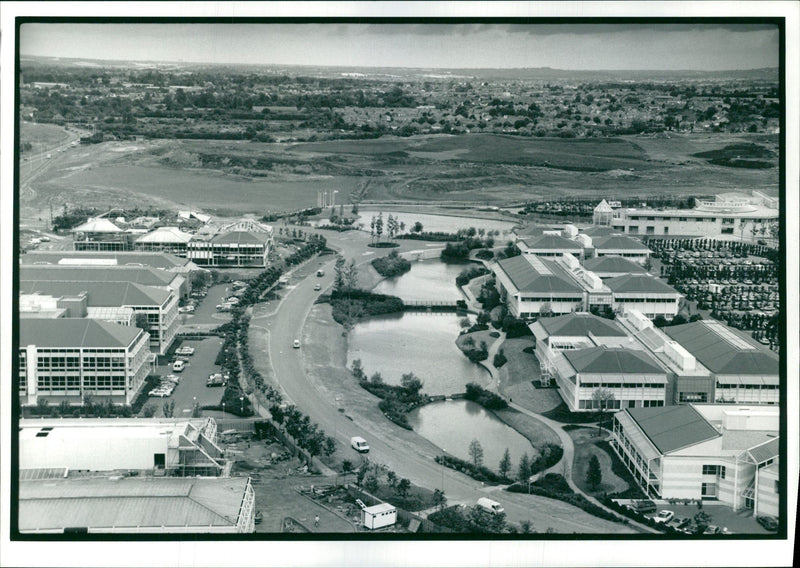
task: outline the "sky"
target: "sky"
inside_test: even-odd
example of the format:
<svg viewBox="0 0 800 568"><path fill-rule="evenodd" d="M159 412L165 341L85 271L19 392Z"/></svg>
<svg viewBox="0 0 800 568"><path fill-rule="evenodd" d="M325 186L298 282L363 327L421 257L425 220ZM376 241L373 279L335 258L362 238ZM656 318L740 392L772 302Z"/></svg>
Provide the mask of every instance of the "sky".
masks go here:
<svg viewBox="0 0 800 568"><path fill-rule="evenodd" d="M117 60L367 67L472 68L526 68L545 67L574 70L724 70L778 67L778 28L767 25L691 24L357 24L64 24L53 24L23 24L20 33L20 54L28 55Z"/></svg>

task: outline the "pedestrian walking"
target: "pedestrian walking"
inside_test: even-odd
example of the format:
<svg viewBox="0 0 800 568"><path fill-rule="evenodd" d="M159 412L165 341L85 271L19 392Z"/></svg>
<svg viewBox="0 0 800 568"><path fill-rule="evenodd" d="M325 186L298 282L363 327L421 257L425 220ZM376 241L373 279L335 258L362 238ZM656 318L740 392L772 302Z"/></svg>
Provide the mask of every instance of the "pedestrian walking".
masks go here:
<svg viewBox="0 0 800 568"><path fill-rule="evenodd" d="M318 527L319 525L319 521L320 519L318 513L316 516L315 514L315 519L314 523L315 527Z"/></svg>

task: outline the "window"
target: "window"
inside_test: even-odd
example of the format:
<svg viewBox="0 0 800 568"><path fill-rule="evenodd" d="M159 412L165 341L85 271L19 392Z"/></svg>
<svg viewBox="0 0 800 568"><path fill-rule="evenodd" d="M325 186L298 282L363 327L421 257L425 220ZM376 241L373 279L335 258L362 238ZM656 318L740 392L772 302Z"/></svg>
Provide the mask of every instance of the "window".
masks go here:
<svg viewBox="0 0 800 568"><path fill-rule="evenodd" d="M629 234L638 234L638 226L629 226L628 231Z"/></svg>
<svg viewBox="0 0 800 568"><path fill-rule="evenodd" d="M727 227L729 228L722 228L721 230L721 234L733 234L734 232L733 228L731 227Z"/></svg>
<svg viewBox="0 0 800 568"><path fill-rule="evenodd" d="M775 480L774 483L774 491L776 495L779 494L780 494L780 486L779 481Z"/></svg>
<svg viewBox="0 0 800 568"><path fill-rule="evenodd" d="M664 227L663 232L665 234L669 234L669 227Z"/></svg>
<svg viewBox="0 0 800 568"><path fill-rule="evenodd" d="M679 217L679 221L681 222L685 222L689 219L686 217Z"/></svg>
<svg viewBox="0 0 800 568"><path fill-rule="evenodd" d="M655 220L655 217L653 216L649 216L648 215L647 220Z"/></svg>
<svg viewBox="0 0 800 568"><path fill-rule="evenodd" d="M716 483L702 483L701 488L701 497L704 499L715 499L717 495L717 487Z"/></svg>
<svg viewBox="0 0 800 568"><path fill-rule="evenodd" d="M703 465L702 471L703 475L717 475L723 479L725 478L726 470L725 466L713 465Z"/></svg>
<svg viewBox="0 0 800 568"><path fill-rule="evenodd" d="M647 226L646 231L647 234L654 234L654 226Z"/></svg>

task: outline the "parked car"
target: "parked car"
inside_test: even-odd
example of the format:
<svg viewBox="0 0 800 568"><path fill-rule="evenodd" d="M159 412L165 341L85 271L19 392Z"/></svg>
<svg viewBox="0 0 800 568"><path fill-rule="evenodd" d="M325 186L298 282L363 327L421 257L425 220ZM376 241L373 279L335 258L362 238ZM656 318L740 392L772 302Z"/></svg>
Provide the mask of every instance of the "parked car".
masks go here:
<svg viewBox="0 0 800 568"><path fill-rule="evenodd" d="M642 514L653 513L657 511L657 506L653 501L649 500L640 500L632 502L629 506L630 509L637 513Z"/></svg>
<svg viewBox="0 0 800 568"><path fill-rule="evenodd" d="M178 355L183 355L190 356L194 354L195 350L196 349L188 346L183 346L179 348L174 352Z"/></svg>
<svg viewBox="0 0 800 568"><path fill-rule="evenodd" d="M157 397L161 398L170 396L171 393L165 390L166 389L157 388L152 390L147 394L152 397Z"/></svg>
<svg viewBox="0 0 800 568"><path fill-rule="evenodd" d="M172 370L175 372L182 372L185 368L185 361L179 359L173 363Z"/></svg>
<svg viewBox="0 0 800 568"><path fill-rule="evenodd" d="M779 521L775 517L769 516L758 516L757 521L762 527L771 532L776 532L779 527Z"/></svg>
<svg viewBox="0 0 800 568"><path fill-rule="evenodd" d="M224 382L224 376L220 373L211 374L207 380L207 387L223 386Z"/></svg>
<svg viewBox="0 0 800 568"><path fill-rule="evenodd" d="M668 523L674 516L674 512L669 510L663 510L658 512L658 514L653 517L653 521L657 523Z"/></svg>
<svg viewBox="0 0 800 568"><path fill-rule="evenodd" d="M254 516L254 523L257 524L261 524L263 520L263 515L261 511L256 511L256 512Z"/></svg>
<svg viewBox="0 0 800 568"><path fill-rule="evenodd" d="M319 269L316 274L317 277L323 277L324 275L324 271L321 269Z"/></svg>
<svg viewBox="0 0 800 568"><path fill-rule="evenodd" d="M319 291L321 290L321 286L318 282L317 284L315 284L314 289L315 291Z"/></svg>
<svg viewBox="0 0 800 568"><path fill-rule="evenodd" d="M299 339L295 339L293 342L293 348L300 348L301 344Z"/></svg>
<svg viewBox="0 0 800 568"><path fill-rule="evenodd" d="M195 307L192 305L186 305L188 306L179 307L178 309L179 313L192 313L195 311Z"/></svg>

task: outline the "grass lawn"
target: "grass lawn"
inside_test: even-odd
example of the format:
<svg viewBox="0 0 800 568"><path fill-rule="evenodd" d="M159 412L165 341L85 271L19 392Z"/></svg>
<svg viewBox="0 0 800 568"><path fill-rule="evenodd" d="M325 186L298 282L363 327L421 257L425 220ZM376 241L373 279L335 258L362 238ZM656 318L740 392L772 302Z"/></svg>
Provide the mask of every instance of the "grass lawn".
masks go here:
<svg viewBox="0 0 800 568"><path fill-rule="evenodd" d="M573 439L575 450L575 458L573 463L572 476L573 480L578 487L590 495L599 496L605 493L616 493L628 490L630 486L626 481L615 474L612 462L612 457L596 444L601 441L607 436L604 432L599 438L597 428L587 427L568 429L569 436ZM602 481L598 487L593 489L587 482L586 478L590 460L592 456L597 456L600 463L602 475Z"/></svg>
<svg viewBox="0 0 800 568"><path fill-rule="evenodd" d="M557 407L563 403L556 389L534 389L532 381L539 378L540 374L539 364L534 354L524 352L524 350L534 345L534 337L528 336L526 337L507 339L503 344L504 353L508 361L500 370L501 383L500 390L514 402L533 412L544 413Z"/></svg>
<svg viewBox="0 0 800 568"><path fill-rule="evenodd" d="M496 416L505 423L523 435L536 447L549 443L560 445L560 441L557 434L542 422L513 409L506 409L493 411Z"/></svg>

